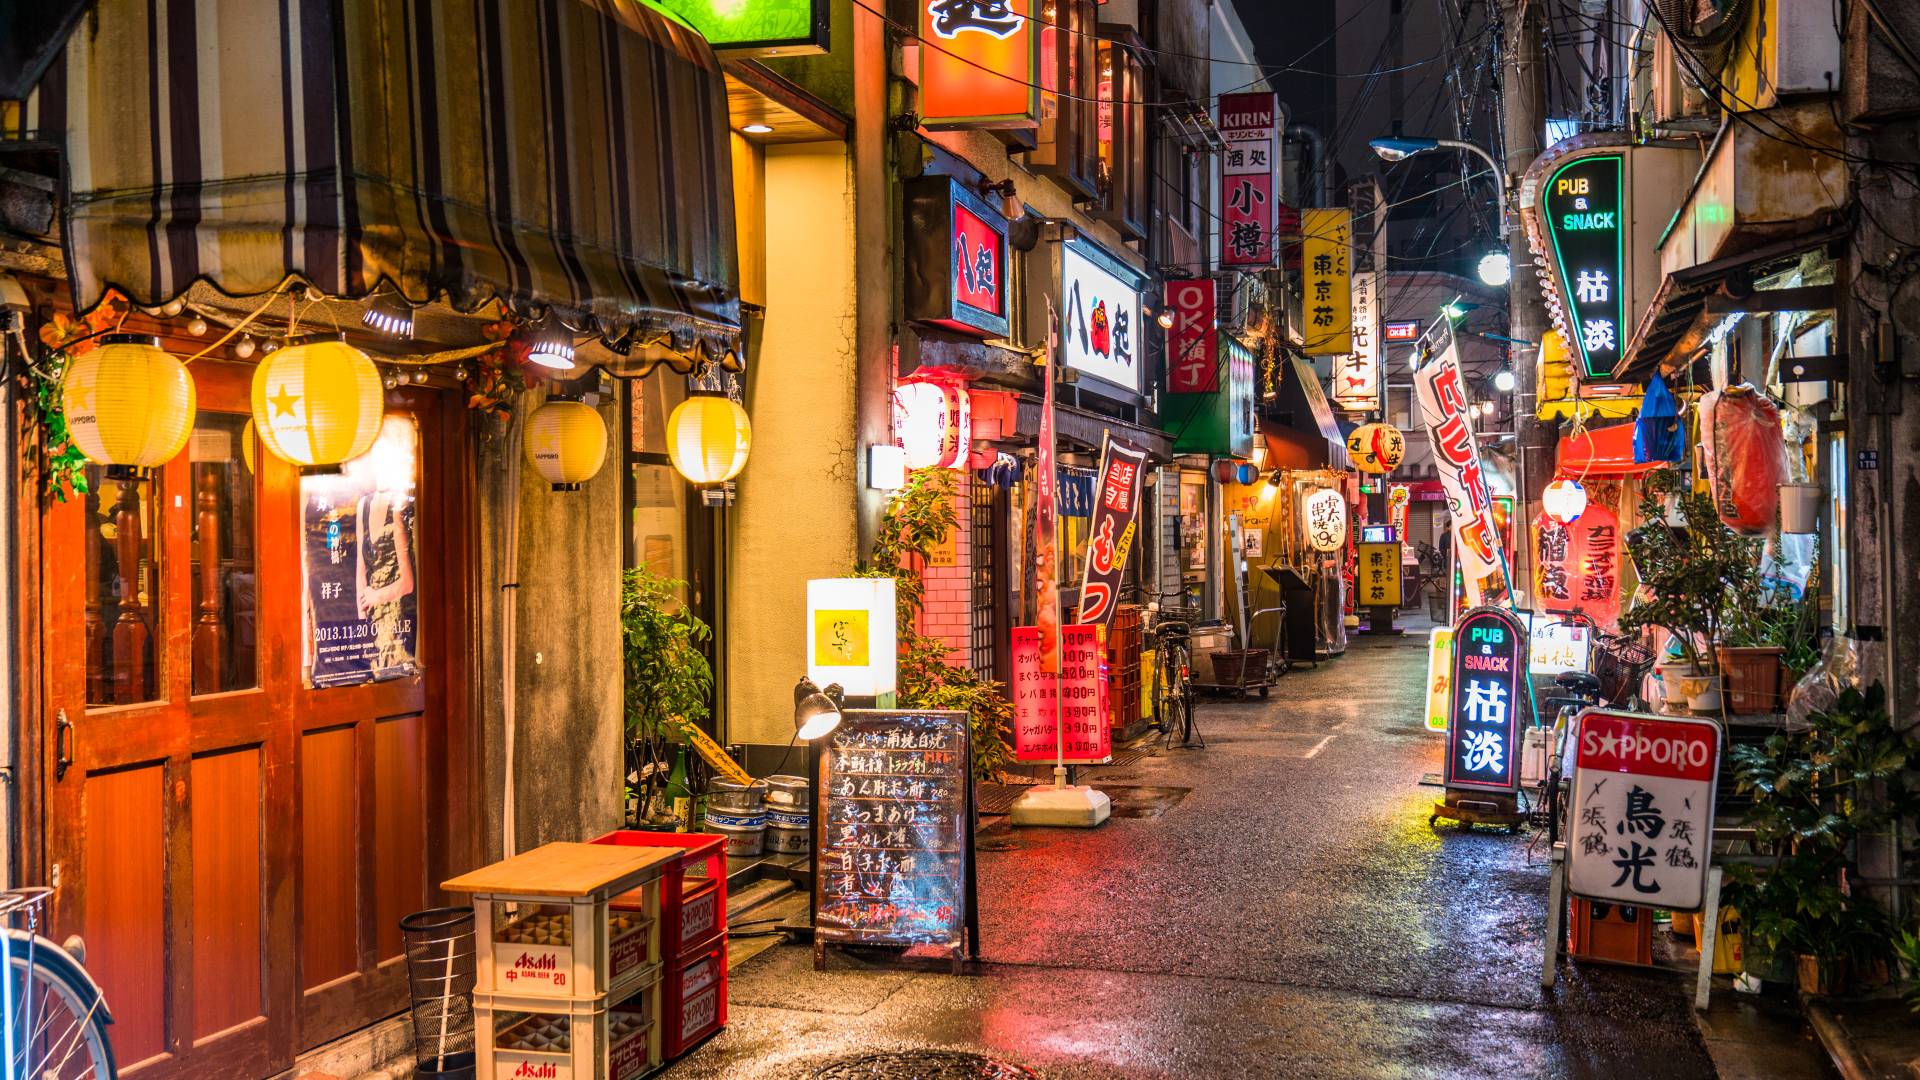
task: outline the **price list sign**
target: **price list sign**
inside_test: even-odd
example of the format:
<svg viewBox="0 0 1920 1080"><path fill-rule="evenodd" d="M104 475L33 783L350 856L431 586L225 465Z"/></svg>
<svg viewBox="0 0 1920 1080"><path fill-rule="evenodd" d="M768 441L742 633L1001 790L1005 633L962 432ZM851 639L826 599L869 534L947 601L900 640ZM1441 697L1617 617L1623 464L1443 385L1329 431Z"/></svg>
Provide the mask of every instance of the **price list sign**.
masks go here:
<svg viewBox="0 0 1920 1080"><path fill-rule="evenodd" d="M948 946L957 954L975 926L972 856L972 817L969 727L964 711L848 710L822 753L816 811L819 852L815 902L816 943Z"/></svg>
<svg viewBox="0 0 1920 1080"><path fill-rule="evenodd" d="M1103 764L1111 760L1111 723L1107 684L1101 669L1104 654L1095 625L1072 625L1061 628L1062 669L1057 674L1040 670L1041 634L1039 627L1017 627L1012 630L1013 694L1015 710L1015 753L1018 761L1052 761L1063 754L1064 762L1078 764Z"/></svg>

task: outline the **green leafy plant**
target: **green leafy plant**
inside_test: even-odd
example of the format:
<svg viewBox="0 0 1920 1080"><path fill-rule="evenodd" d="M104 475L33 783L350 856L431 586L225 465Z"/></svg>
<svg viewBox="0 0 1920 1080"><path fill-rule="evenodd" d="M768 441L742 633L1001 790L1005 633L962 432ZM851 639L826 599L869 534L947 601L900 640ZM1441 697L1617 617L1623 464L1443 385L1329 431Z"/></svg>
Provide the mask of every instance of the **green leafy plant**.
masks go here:
<svg viewBox="0 0 1920 1080"><path fill-rule="evenodd" d="M971 732L973 774L983 779L998 774L1014 758L1008 737L1014 709L998 683L983 678L970 669L949 664L947 643L915 630L924 602L924 585L920 571L927 564L931 552L956 526L954 470L933 468L914 471L889 502L867 562L859 574L894 578L899 642L897 701L900 707L966 711Z"/></svg>
<svg viewBox="0 0 1920 1080"><path fill-rule="evenodd" d="M1754 799L1747 817L1757 847L1772 857L1765 866L1730 866L1727 902L1741 911L1750 940L1768 953L1814 956L1825 962L1848 959L1864 964L1885 958L1894 943L1886 913L1849 887L1857 872L1856 841L1920 810L1920 794L1908 786L1908 771L1920 762L1920 747L1892 727L1884 686L1876 684L1866 691L1848 687L1827 711L1811 714L1806 730L1779 732L1758 745L1733 748L1738 789Z"/></svg>
<svg viewBox="0 0 1920 1080"><path fill-rule="evenodd" d="M1905 971L1902 993L1903 998L1913 1012L1920 1013L1920 917L1916 917L1913 928L1906 929L1894 937L1891 947Z"/></svg>
<svg viewBox="0 0 1920 1080"><path fill-rule="evenodd" d="M1736 534L1720 520L1712 496L1689 488L1683 476L1673 470L1660 470L1647 476L1639 513L1648 524L1631 532L1626 543L1647 595L1619 618L1623 631L1631 633L1651 626L1669 630L1697 670L1712 671L1715 663L1710 646L1720 639L1728 611L1739 599L1758 590L1759 541ZM1669 497L1686 520L1686 526L1674 527L1663 524Z"/></svg>
<svg viewBox="0 0 1920 1080"><path fill-rule="evenodd" d="M685 728L706 719L710 715L713 674L704 650L712 631L703 621L686 610L675 593L686 583L654 574L642 566L626 570L622 581L621 615L624 661L624 704L629 740L682 739Z"/></svg>
<svg viewBox="0 0 1920 1080"><path fill-rule="evenodd" d="M88 460L74 441L64 413L64 381L72 359L98 346L96 338L122 324L129 309L124 298L110 291L104 299L82 318L56 312L40 326L39 335L45 350L40 359L27 365L27 378L32 390L34 410L42 431L44 490L48 496L63 502L90 490L85 471Z"/></svg>

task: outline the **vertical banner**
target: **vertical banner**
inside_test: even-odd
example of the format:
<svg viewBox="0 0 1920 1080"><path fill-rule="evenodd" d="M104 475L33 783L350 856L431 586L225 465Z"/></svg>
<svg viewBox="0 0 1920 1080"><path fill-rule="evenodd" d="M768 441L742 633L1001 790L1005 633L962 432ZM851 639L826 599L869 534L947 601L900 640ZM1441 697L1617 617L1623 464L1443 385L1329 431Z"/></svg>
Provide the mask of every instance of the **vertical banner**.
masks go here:
<svg viewBox="0 0 1920 1080"><path fill-rule="evenodd" d="M1388 490L1388 511L1390 524L1395 531L1394 535L1404 544L1411 546L1412 541L1408 534L1411 496L1411 487L1406 484L1390 484Z"/></svg>
<svg viewBox="0 0 1920 1080"><path fill-rule="evenodd" d="M1302 212L1303 307L1306 325L1303 351L1307 354L1336 356L1353 352L1351 257L1351 211L1343 209L1309 209Z"/></svg>
<svg viewBox="0 0 1920 1080"><path fill-rule="evenodd" d="M1542 512L1534 522L1536 592L1541 610L1552 612L1582 611L1608 632L1616 631L1619 612L1619 584L1620 538L1617 515L1595 500L1572 522L1562 523Z"/></svg>
<svg viewBox="0 0 1920 1080"><path fill-rule="evenodd" d="M1502 543L1469 414L1464 381L1458 364L1457 345L1449 340L1446 349L1414 374L1416 397L1448 503L1456 541L1455 550L1471 606L1504 604L1509 600L1510 586Z"/></svg>
<svg viewBox="0 0 1920 1080"><path fill-rule="evenodd" d="M1137 531L1138 505L1146 452L1109 437L1105 439L1093 512L1089 528L1088 551L1075 624L1109 625L1113 616L1124 567Z"/></svg>
<svg viewBox="0 0 1920 1080"><path fill-rule="evenodd" d="M1168 333L1168 392L1173 393L1213 393L1219 390L1216 283L1212 277L1170 281L1166 288L1166 301L1173 313L1174 325Z"/></svg>
<svg viewBox="0 0 1920 1080"><path fill-rule="evenodd" d="M1050 300L1048 306L1049 335L1042 361L1043 400L1036 451L1036 501L1035 510L1036 620L1040 634L1039 670L1050 673L1059 672L1059 630L1061 618L1058 584L1058 511L1055 454L1055 413L1054 362L1059 339L1057 315Z"/></svg>
<svg viewBox="0 0 1920 1080"><path fill-rule="evenodd" d="M1015 756L1018 761L1053 761L1061 753L1068 764L1102 764L1111 758L1111 716L1098 627L1089 625L1072 625L1061 628L1061 670L1056 674L1040 670L1041 630L1037 627L1015 627L1011 633Z"/></svg>
<svg viewBox="0 0 1920 1080"><path fill-rule="evenodd" d="M1444 733L1448 729L1453 650L1453 630L1451 626L1438 626L1429 632L1425 726L1429 731Z"/></svg>
<svg viewBox="0 0 1920 1080"><path fill-rule="evenodd" d="M1352 351L1334 357L1332 363L1333 400L1336 405L1349 412L1369 413L1381 410L1380 348L1377 328L1380 306L1376 291L1378 278L1371 270L1353 274L1351 317Z"/></svg>
<svg viewBox="0 0 1920 1080"><path fill-rule="evenodd" d="M1516 757L1522 728L1532 720L1532 693L1528 677L1529 649L1525 629L1511 612L1498 608L1474 608L1454 624L1447 755L1444 772L1445 787L1512 793L1519 787L1520 771Z"/></svg>
<svg viewBox="0 0 1920 1080"><path fill-rule="evenodd" d="M932 130L972 128L1037 128L1039 123L1039 32L1034 10L1039 0L918 0L920 113L923 125Z"/></svg>
<svg viewBox="0 0 1920 1080"><path fill-rule="evenodd" d="M1223 157L1220 201L1222 226L1220 262L1221 267L1268 267L1274 265L1277 234L1279 136L1277 95L1273 92L1225 94L1220 96L1218 127L1226 145Z"/></svg>

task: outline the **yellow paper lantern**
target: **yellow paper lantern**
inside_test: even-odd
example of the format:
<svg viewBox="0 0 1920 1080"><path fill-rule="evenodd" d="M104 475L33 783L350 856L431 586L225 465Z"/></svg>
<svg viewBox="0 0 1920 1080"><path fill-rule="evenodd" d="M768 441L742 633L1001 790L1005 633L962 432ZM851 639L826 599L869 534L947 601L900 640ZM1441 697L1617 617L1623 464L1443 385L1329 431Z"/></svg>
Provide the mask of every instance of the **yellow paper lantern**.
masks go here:
<svg viewBox="0 0 1920 1080"><path fill-rule="evenodd" d="M751 443L751 425L745 410L737 403L722 395L706 393L692 395L675 408L667 423L667 441L670 458L676 470L693 483L707 485L721 483L738 475L746 463Z"/></svg>
<svg viewBox="0 0 1920 1080"><path fill-rule="evenodd" d="M266 356L257 366L252 383L252 412L258 437L270 453L312 472L337 471L338 465L367 451L378 435L383 415L383 383L377 368L364 352L335 337L303 340Z"/></svg>
<svg viewBox="0 0 1920 1080"><path fill-rule="evenodd" d="M550 400L528 416L524 447L527 460L555 491L577 491L582 483L596 475L604 463L608 445L606 426L597 411L582 402L569 400Z"/></svg>
<svg viewBox="0 0 1920 1080"><path fill-rule="evenodd" d="M99 346L72 359L62 389L62 407L74 443L91 461L120 470L144 470L162 465L180 452L191 432L197 409L196 387L185 365L159 347L158 338L132 334L104 335Z"/></svg>
<svg viewBox="0 0 1920 1080"><path fill-rule="evenodd" d="M1403 461L1405 446L1404 435L1399 429L1389 424L1375 422L1359 426L1348 436L1347 445L1353 466L1359 471L1380 474L1392 471Z"/></svg>

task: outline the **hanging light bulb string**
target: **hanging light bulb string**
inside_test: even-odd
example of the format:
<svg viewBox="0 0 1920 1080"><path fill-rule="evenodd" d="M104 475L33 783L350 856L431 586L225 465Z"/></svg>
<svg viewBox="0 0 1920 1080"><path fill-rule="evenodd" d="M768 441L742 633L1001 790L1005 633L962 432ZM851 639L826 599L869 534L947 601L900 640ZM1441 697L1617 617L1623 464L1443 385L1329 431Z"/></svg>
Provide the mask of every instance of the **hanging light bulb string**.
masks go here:
<svg viewBox="0 0 1920 1080"><path fill-rule="evenodd" d="M285 291L294 278L290 276L276 287L257 308L234 325L222 336L183 361L187 365L209 354L223 346L265 312L281 293Z"/></svg>

